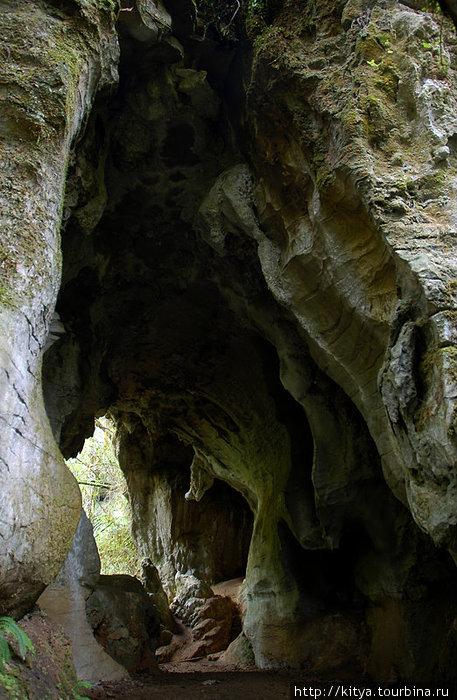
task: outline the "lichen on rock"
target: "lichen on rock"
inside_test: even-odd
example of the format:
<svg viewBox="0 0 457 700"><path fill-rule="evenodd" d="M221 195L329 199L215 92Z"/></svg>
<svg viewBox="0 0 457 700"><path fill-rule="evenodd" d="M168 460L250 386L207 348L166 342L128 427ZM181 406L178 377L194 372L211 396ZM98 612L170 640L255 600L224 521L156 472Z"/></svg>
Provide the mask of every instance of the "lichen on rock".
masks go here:
<svg viewBox="0 0 457 700"><path fill-rule="evenodd" d="M41 378L42 354L59 287L61 259L59 233L62 199L70 147L90 109L96 90L113 83L116 76L117 42L111 21L91 11L93 23L73 12L53 14L45 3L23 2L19 8L15 3L6 3L2 17L2 79L2 164L0 178L2 197L2 245L0 330L1 342L1 462L4 487L2 500L1 609L17 615L26 611L57 572L67 552L79 518L80 502L77 486L67 470L52 436L42 399Z"/></svg>

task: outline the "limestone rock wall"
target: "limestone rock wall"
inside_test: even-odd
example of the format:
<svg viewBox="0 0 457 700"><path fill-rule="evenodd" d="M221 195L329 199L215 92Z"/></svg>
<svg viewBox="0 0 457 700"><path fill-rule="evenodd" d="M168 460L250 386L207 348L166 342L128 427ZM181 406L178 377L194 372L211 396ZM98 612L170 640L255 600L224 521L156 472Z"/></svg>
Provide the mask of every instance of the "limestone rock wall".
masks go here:
<svg viewBox="0 0 457 700"><path fill-rule="evenodd" d="M199 495L198 503L188 499L192 452L170 437L153 441L143 426L136 423L134 431L124 424L121 430L119 459L127 478L132 498L133 522L133 535L138 544L140 553L153 560L170 601L176 593L176 576L191 571L209 584L244 575L252 531L252 514L245 500L237 493L221 482L215 483L211 480Z"/></svg>
<svg viewBox="0 0 457 700"><path fill-rule="evenodd" d="M143 555L159 568L171 593L175 574L191 569L210 580L224 574L218 543L229 556L231 569L245 564L247 540L245 632L259 665L305 665L317 673L368 675L380 681L455 679L453 656L457 613L455 557L455 259L454 252L457 110L453 64L455 42L445 23L442 35L436 17L393 0L305 3L294 0L267 4L267 12L239 13L228 37L216 18L206 25L198 4L143 0L130 12L119 12L117 28L121 50L117 91L94 102L83 137L73 150L67 178L62 231L63 272L57 308L65 333L44 355L46 410L64 455L75 454L92 430L94 416L110 410L118 425L119 455L128 480L134 515L133 532ZM71 116L57 147L43 153L57 168L47 190L57 203L39 233L53 229L48 268L39 258L30 273L4 260L8 289L23 294L37 339L35 377L28 389L40 393L39 359L59 283L56 229L68 148L79 121ZM100 73L82 70L84 105L90 105L97 81L109 80L100 66L114 66L116 58L90 2L79 3L67 20L89 22L90 52ZM40 451L53 445L45 415L21 394L11 411L33 423ZM18 143L16 148L45 148L44 135ZM54 27L50 5L29 2ZM10 299L4 302L5 318L22 318ZM53 528L68 542L72 526ZM15 558L22 556L22 542L11 542ZM13 377L11 348L4 380ZM46 125L53 123L53 108L46 104ZM23 342L8 328L8 343ZM77 496L64 502L77 513ZM232 488L247 505L227 495ZM13 274L25 281L13 287ZM65 489L65 477L52 477ZM9 125L9 144L17 137ZM37 567L45 559L36 551Z"/></svg>
<svg viewBox="0 0 457 700"><path fill-rule="evenodd" d="M71 145L89 111L96 91L115 82L118 46L110 17L98 11L95 2L68 3L68 10L57 9L53 3L27 1L19 3L3 2L1 16L2 56L0 194L2 212L0 254L1 269L0 286L0 466L2 475L0 577L1 611L18 614L27 610L47 583L51 581L65 558L80 515L80 500L77 485L67 470L52 436L42 399L41 378L42 355L59 288L61 259L59 229L67 164Z"/></svg>
<svg viewBox="0 0 457 700"><path fill-rule="evenodd" d="M394 494L409 506L419 525L454 555L456 463L454 385L455 264L454 242L456 163L454 153L456 126L456 98L453 88L454 43L440 46L438 22L429 14L413 11L399 2L348 3L341 16L341 6L322 3L318 10L307 9L303 14L290 2L277 23L258 36L252 78L248 92L247 113L252 140L249 147L256 174L254 195L262 232L250 222L248 233L256 238L265 279L278 302L293 313L300 331L309 343L312 357L343 389L360 410L382 456L384 475Z"/></svg>
<svg viewBox="0 0 457 700"><path fill-rule="evenodd" d="M290 1L255 40L251 66L247 49L221 48L188 36L183 28L184 9L174 8L175 37L163 27L161 37L141 34L131 22L122 32L121 87L109 110L97 108L68 179L67 198L71 203L64 241L65 270L58 311L70 333L49 351L48 377L60 366L71 398L62 423L61 443L66 453L76 449L95 412L110 408L119 425L120 459L129 481L134 515L133 530L142 553L158 566L171 594L175 574L189 568L210 579L221 570L215 559L204 495L187 516L183 475L195 454L189 494L199 497L216 477L242 493L255 518L246 571L247 608L244 629L260 665L308 665L322 673L347 667L387 680L420 672L423 679L452 672L443 651L431 654L426 642L430 617L418 614L426 608L437 613L444 600L453 618L453 568L417 529L405 504L427 530L411 505L411 476L416 473L386 405L401 399L422 361L407 361L410 338L421 336L416 351L425 354L426 292L415 269L396 253L387 233L406 226L408 206L416 208L440 191L453 158L442 143L436 150L431 132L408 126L415 118L423 124L422 96L411 87L416 105L408 113L404 104L411 75L395 62L413 62L419 72L442 69L421 44L437 34L433 19L394 3L377 3L361 18L354 8L321 3L313 12ZM453 644L450 625L436 630L437 650ZM393 122L411 129L384 152ZM452 113L452 95L444 90L430 104ZM422 420L407 436L410 445L429 424ZM228 524L218 540L230 550L231 529ZM371 113L379 105L389 111L391 123ZM404 142L413 137L424 142L407 151ZM246 85L245 105L234 84ZM49 382L49 406L59 395ZM84 306L74 303L75 291L83 294ZM104 166L92 155L98 143ZM406 183L398 189L398 168ZM433 176L423 182L422 167ZM223 517L230 524L236 510Z"/></svg>
<svg viewBox="0 0 457 700"><path fill-rule="evenodd" d="M52 621L62 626L72 643L72 657L78 679L87 681L112 680L128 677L128 671L107 654L95 638L86 615L86 601L94 591L100 579L100 561L91 524L83 510L69 553L57 577L44 591L38 600L38 605Z"/></svg>

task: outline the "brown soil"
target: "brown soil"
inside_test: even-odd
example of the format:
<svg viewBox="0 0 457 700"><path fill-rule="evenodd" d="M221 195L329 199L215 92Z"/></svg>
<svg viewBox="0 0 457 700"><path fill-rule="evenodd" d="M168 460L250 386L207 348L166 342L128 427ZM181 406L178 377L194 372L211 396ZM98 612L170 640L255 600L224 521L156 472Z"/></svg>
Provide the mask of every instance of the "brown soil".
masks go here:
<svg viewBox="0 0 457 700"><path fill-rule="evenodd" d="M19 622L30 637L37 653L24 663L15 658L8 667L8 673L3 675L4 683L8 681L8 688L2 684L0 675L0 700L36 700L66 698L75 698L75 693L95 700L174 700L182 698L186 700L266 700L288 699L290 684L295 684L299 687L318 687L303 672L285 671L265 671L253 670L238 663L224 661L220 654L213 654L208 658L189 660L182 652L182 660L160 665L157 675L143 675L116 682L100 682L87 689L78 685L71 659L71 646L59 627L51 623L37 611ZM189 642L190 635L186 634L186 647Z"/></svg>
<svg viewBox="0 0 457 700"><path fill-rule="evenodd" d="M78 685L72 659L71 646L70 642L59 626L54 624L36 609L32 613L26 616L19 621L20 626L30 639L34 648L34 654L28 653L25 661L21 660L18 650L17 642L11 637L10 642L13 655L10 663L5 666L4 672L0 674L0 700L55 700L73 697Z"/></svg>
<svg viewBox="0 0 457 700"><path fill-rule="evenodd" d="M159 698L163 700L234 700L278 700L290 698L290 684L309 687L313 684L305 675L303 671L261 671L240 663L224 659L223 652L205 658L189 659L194 650L191 631L177 620L181 634L174 636L175 643L179 639L173 661L159 665L159 674L152 676L141 676L124 681L100 683L87 692L87 696L93 700L147 700ZM225 583L213 588L218 595L231 595L236 599L242 579Z"/></svg>
<svg viewBox="0 0 457 700"><path fill-rule="evenodd" d="M316 687L302 672L284 671L229 671L215 670L211 672L197 671L191 672L172 673L163 670L158 676L137 678L129 680L100 684L87 691L87 696L94 700L148 700L152 699L171 700L182 699L191 700L278 700L290 698L290 683L303 688L304 685Z"/></svg>
<svg viewBox="0 0 457 700"><path fill-rule="evenodd" d="M159 665L159 674L152 676L142 676L119 682L108 682L97 684L86 695L93 700L144 700L148 699L175 700L181 698L189 700L275 700L290 698L289 689L292 682L305 682L303 672L269 671L259 671L241 663L224 659L223 653L213 654L206 658L191 659L196 643L192 641L192 631L176 619L179 633L173 637L174 652L172 656L173 661ZM216 595L228 595L237 600L243 578L223 582L212 588Z"/></svg>

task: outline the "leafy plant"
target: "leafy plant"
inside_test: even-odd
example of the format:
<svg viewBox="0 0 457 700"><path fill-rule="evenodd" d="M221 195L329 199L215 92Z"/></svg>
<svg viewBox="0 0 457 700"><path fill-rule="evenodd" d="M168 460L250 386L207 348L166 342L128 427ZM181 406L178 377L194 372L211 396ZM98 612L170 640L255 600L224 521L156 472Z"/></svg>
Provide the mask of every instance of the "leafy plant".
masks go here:
<svg viewBox="0 0 457 700"><path fill-rule="evenodd" d="M455 39L455 33L457 24L455 8L452 3L441 3L437 0L424 0L424 5L421 9L422 11L434 14L439 17L440 29L439 42L437 46L439 53L439 58L441 70L444 77L449 67L449 63L444 54L444 40L446 35L451 34ZM432 45L427 42L422 42L423 47L427 49L431 49L436 47L436 45Z"/></svg>
<svg viewBox="0 0 457 700"><path fill-rule="evenodd" d="M113 10L117 8L117 4L116 0L97 0L102 9L104 9Z"/></svg>
<svg viewBox="0 0 457 700"><path fill-rule="evenodd" d="M441 8L439 3L438 0L425 0L424 5L421 9L421 11L429 12L433 12L437 13L441 12Z"/></svg>
<svg viewBox="0 0 457 700"><path fill-rule="evenodd" d="M127 573L136 576L140 570L138 553L130 533L132 517L126 480L117 460L114 445L114 427L111 421L106 418L97 420L94 436L86 440L82 451L76 458L68 460L67 464L79 483L81 491L84 508L94 527L94 534L100 556L103 574Z"/></svg>
<svg viewBox="0 0 457 700"><path fill-rule="evenodd" d="M73 687L71 691L73 695L73 699L76 700L89 700L91 699L84 695L81 695L79 691L83 689L86 689L91 688L91 684L87 682L83 681L78 681L78 683L74 686Z"/></svg>
<svg viewBox="0 0 457 700"><path fill-rule="evenodd" d="M265 0L248 0L248 12L252 12L250 13L257 12L263 12L267 9L266 8Z"/></svg>
<svg viewBox="0 0 457 700"><path fill-rule="evenodd" d="M130 514L126 504L121 503L118 508L114 510L106 508L94 518L94 533L102 564L102 570L104 574L127 573L136 576L141 572L138 560L138 553L130 534Z"/></svg>
<svg viewBox="0 0 457 700"><path fill-rule="evenodd" d="M25 659L28 649L33 654L35 653L34 648L27 634L21 629L13 618L6 616L2 616L0 619L0 671L4 673L4 664L9 662L11 658L11 653L10 644L7 638L8 634L16 640L19 646L19 654Z"/></svg>
<svg viewBox="0 0 457 700"><path fill-rule="evenodd" d="M216 39L237 40L237 33L235 27L235 20L241 13L242 4L246 6L246 1L240 0L196 0L195 5L197 12L197 17L203 30L203 39L207 36ZM264 0L248 0L247 5L249 6L252 2L259 3Z"/></svg>

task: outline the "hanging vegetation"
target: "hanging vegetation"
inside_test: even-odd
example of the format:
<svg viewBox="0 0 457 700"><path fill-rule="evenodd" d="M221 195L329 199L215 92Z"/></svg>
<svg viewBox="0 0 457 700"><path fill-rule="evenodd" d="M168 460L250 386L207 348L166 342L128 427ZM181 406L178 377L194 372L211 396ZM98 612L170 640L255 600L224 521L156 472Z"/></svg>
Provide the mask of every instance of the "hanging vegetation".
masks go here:
<svg viewBox="0 0 457 700"><path fill-rule="evenodd" d="M84 447L77 457L67 461L68 466L78 481L81 491L84 509L92 523L102 565L101 574L125 573L135 575L139 574L138 554L130 533L131 521L131 511L126 482L116 456L114 444L114 431L112 423L106 417L97 421L94 435L85 441Z"/></svg>

